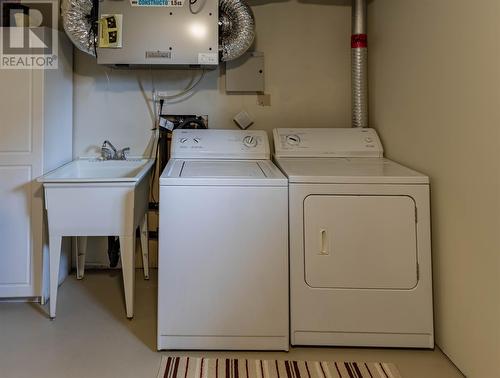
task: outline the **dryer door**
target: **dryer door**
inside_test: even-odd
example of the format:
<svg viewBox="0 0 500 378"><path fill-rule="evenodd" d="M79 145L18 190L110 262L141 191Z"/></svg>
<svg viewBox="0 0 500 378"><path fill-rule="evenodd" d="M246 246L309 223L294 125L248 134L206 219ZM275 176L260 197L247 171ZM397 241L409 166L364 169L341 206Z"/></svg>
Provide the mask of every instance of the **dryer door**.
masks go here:
<svg viewBox="0 0 500 378"><path fill-rule="evenodd" d="M415 201L409 196L329 195L309 195L304 202L305 280L309 286L317 288L374 289L411 289L417 285L417 250Z"/></svg>

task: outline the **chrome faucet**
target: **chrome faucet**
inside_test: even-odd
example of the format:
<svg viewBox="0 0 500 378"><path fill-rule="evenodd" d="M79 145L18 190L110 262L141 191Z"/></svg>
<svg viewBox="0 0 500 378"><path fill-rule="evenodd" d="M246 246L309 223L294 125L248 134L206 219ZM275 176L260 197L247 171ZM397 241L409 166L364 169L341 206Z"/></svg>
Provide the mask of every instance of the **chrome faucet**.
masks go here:
<svg viewBox="0 0 500 378"><path fill-rule="evenodd" d="M101 158L104 160L126 160L126 155L130 150L129 146L122 149L116 149L113 145L109 140L105 140L102 145L101 148Z"/></svg>

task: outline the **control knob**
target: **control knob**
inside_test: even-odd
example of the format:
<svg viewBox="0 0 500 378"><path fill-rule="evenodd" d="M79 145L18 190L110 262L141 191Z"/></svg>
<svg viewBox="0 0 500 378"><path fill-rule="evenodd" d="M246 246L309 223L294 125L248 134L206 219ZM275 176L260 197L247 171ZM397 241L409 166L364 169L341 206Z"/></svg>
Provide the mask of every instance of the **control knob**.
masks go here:
<svg viewBox="0 0 500 378"><path fill-rule="evenodd" d="M244 146L251 148L256 147L257 145L257 139L254 137L250 135L243 137L243 142Z"/></svg>
<svg viewBox="0 0 500 378"><path fill-rule="evenodd" d="M294 146L298 145L300 142L300 137L297 135L287 135L286 137L286 141L288 145Z"/></svg>

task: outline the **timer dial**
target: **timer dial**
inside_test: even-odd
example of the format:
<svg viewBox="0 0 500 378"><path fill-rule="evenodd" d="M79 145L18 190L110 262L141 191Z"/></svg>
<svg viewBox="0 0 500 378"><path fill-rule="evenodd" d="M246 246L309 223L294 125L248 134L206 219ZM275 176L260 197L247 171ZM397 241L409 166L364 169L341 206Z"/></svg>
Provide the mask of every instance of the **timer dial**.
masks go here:
<svg viewBox="0 0 500 378"><path fill-rule="evenodd" d="M251 148L256 147L257 145L257 139L254 137L250 135L243 137L243 142L244 146Z"/></svg>
<svg viewBox="0 0 500 378"><path fill-rule="evenodd" d="M299 144L300 142L300 137L297 135L287 135L286 138L286 142L288 145L295 146Z"/></svg>

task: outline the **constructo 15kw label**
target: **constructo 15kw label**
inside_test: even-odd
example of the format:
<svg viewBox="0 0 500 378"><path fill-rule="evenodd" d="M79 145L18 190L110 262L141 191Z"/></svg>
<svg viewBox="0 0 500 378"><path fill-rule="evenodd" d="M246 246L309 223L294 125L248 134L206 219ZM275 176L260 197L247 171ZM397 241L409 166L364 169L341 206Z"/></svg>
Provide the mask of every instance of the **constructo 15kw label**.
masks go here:
<svg viewBox="0 0 500 378"><path fill-rule="evenodd" d="M130 0L130 4L133 6L150 7L182 7L184 3L184 0Z"/></svg>

